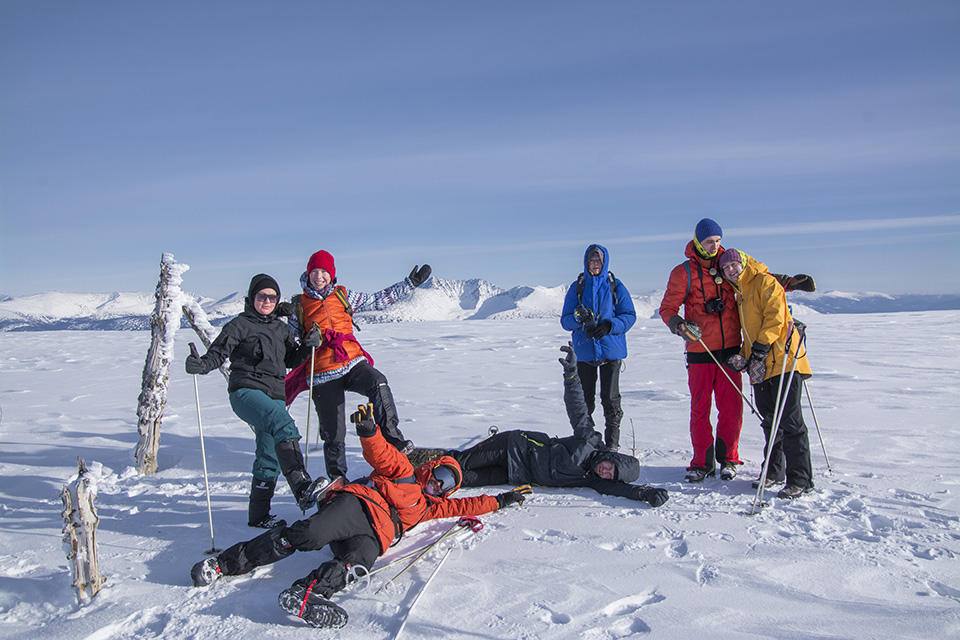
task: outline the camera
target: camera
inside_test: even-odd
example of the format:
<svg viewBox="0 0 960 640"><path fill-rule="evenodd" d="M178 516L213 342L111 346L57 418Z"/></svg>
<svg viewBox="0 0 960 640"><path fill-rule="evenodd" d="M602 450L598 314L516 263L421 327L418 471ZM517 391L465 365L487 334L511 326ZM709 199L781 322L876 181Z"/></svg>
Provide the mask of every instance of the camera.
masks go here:
<svg viewBox="0 0 960 640"><path fill-rule="evenodd" d="M714 299L705 301L705 310L707 314L714 313L718 313L722 312L725 308L725 304L722 298L718 298L720 297Z"/></svg>

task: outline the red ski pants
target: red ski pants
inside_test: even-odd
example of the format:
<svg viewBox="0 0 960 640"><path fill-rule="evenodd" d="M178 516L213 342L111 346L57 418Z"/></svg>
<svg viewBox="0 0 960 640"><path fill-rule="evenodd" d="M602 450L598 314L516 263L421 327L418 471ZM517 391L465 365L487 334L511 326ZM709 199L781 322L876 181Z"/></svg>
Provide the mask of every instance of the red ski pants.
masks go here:
<svg viewBox="0 0 960 640"><path fill-rule="evenodd" d="M690 431L694 454L689 468L700 467L713 471L717 461L739 463L738 444L742 426L743 412L743 400L738 390L724 374L724 370L737 386L742 388L740 373L724 367L723 371L714 363L699 364L693 362L687 366L689 388L691 395ZM715 397L718 412L715 445L711 420L712 398Z"/></svg>

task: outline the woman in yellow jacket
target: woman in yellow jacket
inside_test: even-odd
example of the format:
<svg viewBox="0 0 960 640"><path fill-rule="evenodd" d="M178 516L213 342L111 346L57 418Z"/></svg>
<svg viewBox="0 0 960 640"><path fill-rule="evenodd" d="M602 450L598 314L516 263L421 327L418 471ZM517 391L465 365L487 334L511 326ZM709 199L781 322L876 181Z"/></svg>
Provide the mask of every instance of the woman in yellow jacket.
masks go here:
<svg viewBox="0 0 960 640"><path fill-rule="evenodd" d="M792 499L811 491L814 487L807 427L803 419L801 405L801 387L803 380L812 376L802 338L794 322L787 304L784 289L768 271L766 265L735 249L727 249L717 263L726 279L732 283L737 293L737 301L744 341L741 356L732 356L730 366L748 370L758 410L763 416L762 427L769 447L773 419L779 394L782 409L765 480L765 488L786 481L786 485L778 494L779 498Z"/></svg>

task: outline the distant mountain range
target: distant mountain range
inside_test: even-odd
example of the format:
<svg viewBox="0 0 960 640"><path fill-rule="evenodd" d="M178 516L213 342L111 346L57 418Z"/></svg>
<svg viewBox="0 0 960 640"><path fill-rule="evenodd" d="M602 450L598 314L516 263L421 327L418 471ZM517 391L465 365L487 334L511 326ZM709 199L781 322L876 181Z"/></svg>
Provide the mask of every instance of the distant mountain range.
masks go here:
<svg viewBox="0 0 960 640"><path fill-rule="evenodd" d="M357 323L371 323L452 320L547 318L559 318L568 285L549 288L521 286L505 290L482 279L450 280L434 277L405 300L382 311L357 313ZM100 294L47 292L40 294L0 299L0 331L99 330L148 330L155 301L153 293L127 292ZM847 293L835 292L809 294L796 291L787 295L796 315L823 313L879 313L960 309L960 295L891 295L876 293ZM237 292L221 299L185 294L198 301L214 326L220 326L243 310L244 292ZM639 317L656 316L663 290L632 296Z"/></svg>

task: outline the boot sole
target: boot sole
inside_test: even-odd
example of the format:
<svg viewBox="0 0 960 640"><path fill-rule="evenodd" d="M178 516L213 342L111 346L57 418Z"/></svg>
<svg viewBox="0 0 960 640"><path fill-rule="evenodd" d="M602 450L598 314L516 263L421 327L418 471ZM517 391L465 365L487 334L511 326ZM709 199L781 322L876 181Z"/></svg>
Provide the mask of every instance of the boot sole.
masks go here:
<svg viewBox="0 0 960 640"><path fill-rule="evenodd" d="M348 618L346 611L332 602L316 598L304 605L301 597L289 589L282 592L279 596L278 601L282 610L291 615L300 618L309 625L316 628L341 628L347 624Z"/></svg>

